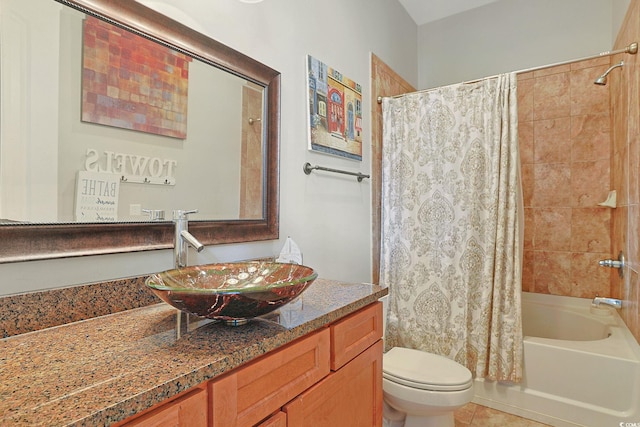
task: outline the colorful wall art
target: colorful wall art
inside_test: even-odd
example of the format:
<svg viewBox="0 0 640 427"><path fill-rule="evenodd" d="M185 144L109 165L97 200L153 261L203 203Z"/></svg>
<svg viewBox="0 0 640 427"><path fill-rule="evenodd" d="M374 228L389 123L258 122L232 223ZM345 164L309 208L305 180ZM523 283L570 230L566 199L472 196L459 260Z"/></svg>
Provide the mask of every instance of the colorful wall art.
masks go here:
<svg viewBox="0 0 640 427"><path fill-rule="evenodd" d="M307 60L309 123L309 149L315 151L362 161L362 89L360 85L343 75L335 69L308 55Z"/></svg>
<svg viewBox="0 0 640 427"><path fill-rule="evenodd" d="M187 112L189 65L192 59L188 56L110 24L92 17L88 17L84 20L82 91L82 121L184 139L187 132Z"/></svg>

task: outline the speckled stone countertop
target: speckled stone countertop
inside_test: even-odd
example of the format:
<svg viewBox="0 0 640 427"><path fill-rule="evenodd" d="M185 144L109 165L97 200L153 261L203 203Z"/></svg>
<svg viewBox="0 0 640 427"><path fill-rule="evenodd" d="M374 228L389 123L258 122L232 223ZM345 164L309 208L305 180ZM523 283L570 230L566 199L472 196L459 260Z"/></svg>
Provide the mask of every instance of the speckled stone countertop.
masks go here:
<svg viewBox="0 0 640 427"><path fill-rule="evenodd" d="M49 426L108 425L131 416L183 391L200 384L324 326L373 302L387 294L387 290L374 285L344 283L318 278L305 292L302 297L271 314L238 328L181 314L167 304L155 304L9 337L0 341L0 425Z"/></svg>

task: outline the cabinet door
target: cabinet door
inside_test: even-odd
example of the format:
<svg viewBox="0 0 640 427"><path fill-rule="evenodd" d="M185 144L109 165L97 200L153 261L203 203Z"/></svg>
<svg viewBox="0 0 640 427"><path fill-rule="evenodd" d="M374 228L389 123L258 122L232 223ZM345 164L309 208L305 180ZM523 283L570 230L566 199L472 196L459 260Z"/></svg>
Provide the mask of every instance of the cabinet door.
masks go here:
<svg viewBox="0 0 640 427"><path fill-rule="evenodd" d="M125 427L176 427L180 426L189 427L207 427L207 393L205 389L197 389L177 399L165 404L150 412L125 424Z"/></svg>
<svg viewBox="0 0 640 427"><path fill-rule="evenodd" d="M337 371L331 374L319 383L286 405L283 409L287 414L288 426L303 427L382 427L382 341L379 341Z"/></svg>
<svg viewBox="0 0 640 427"><path fill-rule="evenodd" d="M329 373L330 333L329 329L324 329L319 332L313 333L281 349L266 355L257 360L235 370L231 374L210 383L210 396L213 427L238 427L253 426L276 411L289 401L322 379Z"/></svg>

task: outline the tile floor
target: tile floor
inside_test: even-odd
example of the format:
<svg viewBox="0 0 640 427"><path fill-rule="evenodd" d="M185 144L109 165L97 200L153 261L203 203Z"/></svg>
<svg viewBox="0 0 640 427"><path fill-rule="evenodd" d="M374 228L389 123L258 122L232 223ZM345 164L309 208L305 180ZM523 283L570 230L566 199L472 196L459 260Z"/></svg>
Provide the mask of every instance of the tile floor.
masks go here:
<svg viewBox="0 0 640 427"><path fill-rule="evenodd" d="M455 412L455 427L462 427L543 427L548 425L516 416L493 409L472 403L469 403L462 408Z"/></svg>

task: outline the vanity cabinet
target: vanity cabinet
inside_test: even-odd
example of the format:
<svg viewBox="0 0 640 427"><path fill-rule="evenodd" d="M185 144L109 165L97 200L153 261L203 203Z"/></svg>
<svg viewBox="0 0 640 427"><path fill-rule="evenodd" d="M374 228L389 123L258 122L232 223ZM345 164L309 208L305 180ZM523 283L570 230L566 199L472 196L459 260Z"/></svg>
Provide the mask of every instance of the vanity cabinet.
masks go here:
<svg viewBox="0 0 640 427"><path fill-rule="evenodd" d="M330 426L368 427L382 425L382 355L383 351L382 334L382 314L381 303L376 303L337 322L331 326L331 373L324 379L286 405L283 409L287 414L289 426L303 427Z"/></svg>
<svg viewBox="0 0 640 427"><path fill-rule="evenodd" d="M198 426L229 427L252 426L265 427L382 426L382 304L376 302L340 320L210 381L165 404L161 404L147 413L125 424L127 427L174 426Z"/></svg>

